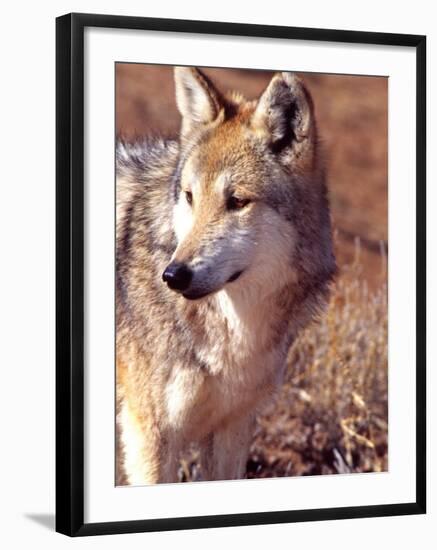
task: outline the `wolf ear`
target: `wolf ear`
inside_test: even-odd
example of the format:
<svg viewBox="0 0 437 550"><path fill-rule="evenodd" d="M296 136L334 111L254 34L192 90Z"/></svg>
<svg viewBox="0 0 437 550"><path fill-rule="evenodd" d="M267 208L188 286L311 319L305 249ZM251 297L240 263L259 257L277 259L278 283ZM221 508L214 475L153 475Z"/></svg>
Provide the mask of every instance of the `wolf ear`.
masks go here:
<svg viewBox="0 0 437 550"><path fill-rule="evenodd" d="M217 91L207 77L199 70L195 68L185 67L175 67L174 71L176 91L176 102L182 118L182 134L186 133L198 125L203 125L214 121L218 116L222 107L222 103L219 92Z"/></svg>
<svg viewBox="0 0 437 550"><path fill-rule="evenodd" d="M311 136L314 125L313 105L310 95L300 79L291 73L284 72L275 75L262 95L259 100L252 118L252 126L255 130L265 134L273 150L279 151L287 146L291 146L294 141L301 142Z"/></svg>

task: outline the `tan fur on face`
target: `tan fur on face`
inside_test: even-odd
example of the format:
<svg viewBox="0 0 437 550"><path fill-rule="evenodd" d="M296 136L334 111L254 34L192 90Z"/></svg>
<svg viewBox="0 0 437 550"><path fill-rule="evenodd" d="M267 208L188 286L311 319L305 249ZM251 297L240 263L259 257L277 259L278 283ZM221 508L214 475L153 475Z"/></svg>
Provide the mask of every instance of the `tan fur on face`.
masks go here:
<svg viewBox="0 0 437 550"><path fill-rule="evenodd" d="M214 246L218 256L214 261L220 263L219 247L226 249L227 258L234 248L232 242L238 238L239 250L247 255L248 262L244 265L236 264L232 271L237 271L238 267L248 268L250 257L254 255L259 244L259 238L257 234L259 213L266 208L260 200L260 189L257 189L257 182L262 168L262 164L248 138L250 117L254 111L252 106L216 128L213 133L200 143L193 154L186 160L181 179L181 195L175 207L175 227L178 244L172 260L185 263L193 267L203 260L208 263L208 248ZM236 194L241 197L250 200L252 204L240 212L231 213L227 211L227 197L231 194ZM233 272L226 271L226 276L219 277L222 286ZM188 205L185 195L189 191L193 198L192 206Z"/></svg>

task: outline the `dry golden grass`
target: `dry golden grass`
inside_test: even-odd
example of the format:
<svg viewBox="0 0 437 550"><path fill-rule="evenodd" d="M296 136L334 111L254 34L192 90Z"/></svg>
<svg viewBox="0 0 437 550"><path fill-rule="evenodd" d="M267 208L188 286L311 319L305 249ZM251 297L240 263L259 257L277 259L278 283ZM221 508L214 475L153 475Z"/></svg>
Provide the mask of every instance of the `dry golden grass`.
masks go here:
<svg viewBox="0 0 437 550"><path fill-rule="evenodd" d="M381 255L380 285L378 289L370 291L362 275L360 260L360 247L357 241L355 261L350 265L343 266L334 287L328 309L318 322L314 323L301 334L290 350L288 360L288 376L275 402L259 417L257 430L248 467L248 477L260 477L382 471L387 470L387 392L388 388L387 355L387 299L385 254Z"/></svg>

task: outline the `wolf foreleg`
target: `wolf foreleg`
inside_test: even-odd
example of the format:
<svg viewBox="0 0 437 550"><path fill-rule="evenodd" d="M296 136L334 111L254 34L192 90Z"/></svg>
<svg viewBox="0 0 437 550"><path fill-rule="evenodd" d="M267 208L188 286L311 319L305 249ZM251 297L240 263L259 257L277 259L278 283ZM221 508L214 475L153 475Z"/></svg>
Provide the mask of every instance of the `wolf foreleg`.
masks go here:
<svg viewBox="0 0 437 550"><path fill-rule="evenodd" d="M253 434L254 426L254 415L249 415L231 423L216 431L203 441L201 448L202 478L206 480L221 480L240 479L244 478L246 471L246 465Z"/></svg>

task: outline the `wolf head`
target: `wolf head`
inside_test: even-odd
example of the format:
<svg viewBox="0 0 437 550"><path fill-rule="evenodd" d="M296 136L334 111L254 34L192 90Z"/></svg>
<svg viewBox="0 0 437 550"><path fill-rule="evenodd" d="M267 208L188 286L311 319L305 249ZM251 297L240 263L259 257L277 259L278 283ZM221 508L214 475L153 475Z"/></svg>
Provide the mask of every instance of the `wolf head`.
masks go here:
<svg viewBox="0 0 437 550"><path fill-rule="evenodd" d="M202 72L195 68L175 68L176 100L182 119L180 138L180 156L175 182L174 228L178 245L162 276L167 285L188 299L197 299L225 288L229 293L246 289L265 294L289 283L319 278L323 272L328 279L334 268L329 217L322 165L319 154L313 105L309 93L301 81L291 73L277 73L257 101L247 101L239 95L223 96Z"/></svg>

